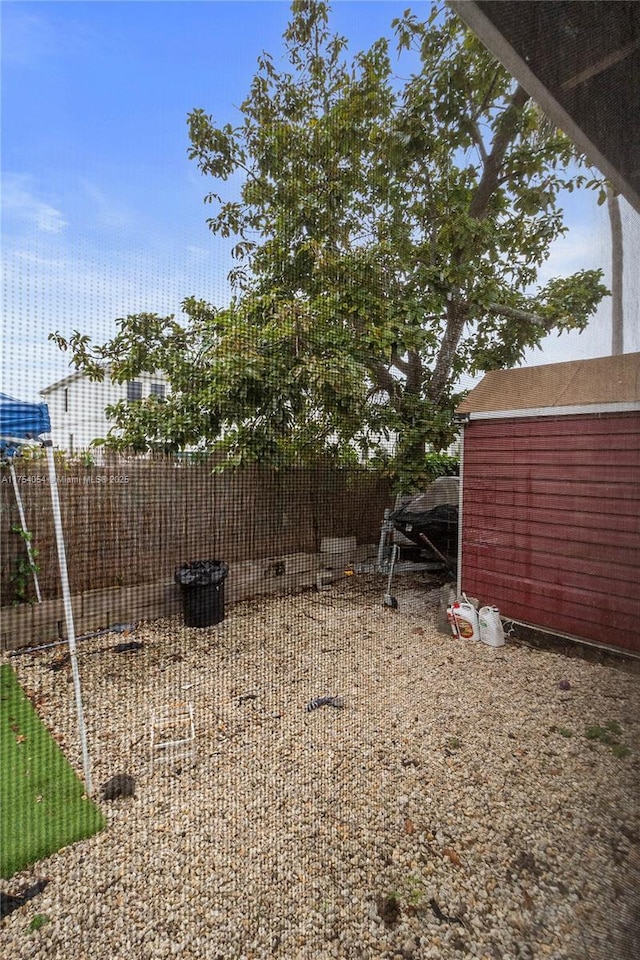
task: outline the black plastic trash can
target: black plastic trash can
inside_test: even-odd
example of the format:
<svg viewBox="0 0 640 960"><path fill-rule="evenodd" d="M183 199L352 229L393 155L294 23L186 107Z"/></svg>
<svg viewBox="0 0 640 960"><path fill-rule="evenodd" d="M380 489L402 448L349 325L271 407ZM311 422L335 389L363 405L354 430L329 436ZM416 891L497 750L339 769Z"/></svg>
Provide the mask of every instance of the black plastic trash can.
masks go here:
<svg viewBox="0 0 640 960"><path fill-rule="evenodd" d="M185 625L191 627L209 627L224 620L224 582L229 571L228 565L224 561L214 560L202 560L184 564L175 570L175 581L181 587Z"/></svg>

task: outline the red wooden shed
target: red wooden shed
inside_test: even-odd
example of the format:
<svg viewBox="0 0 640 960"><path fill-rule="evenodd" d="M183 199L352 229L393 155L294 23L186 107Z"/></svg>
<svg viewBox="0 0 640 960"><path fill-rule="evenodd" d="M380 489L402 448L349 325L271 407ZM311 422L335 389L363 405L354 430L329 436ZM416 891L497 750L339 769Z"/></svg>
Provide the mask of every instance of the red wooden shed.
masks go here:
<svg viewBox="0 0 640 960"><path fill-rule="evenodd" d="M499 607L502 617L544 631L640 655L640 352L619 356L489 372L457 410L463 425L461 476L461 512L458 575L458 590Z"/></svg>

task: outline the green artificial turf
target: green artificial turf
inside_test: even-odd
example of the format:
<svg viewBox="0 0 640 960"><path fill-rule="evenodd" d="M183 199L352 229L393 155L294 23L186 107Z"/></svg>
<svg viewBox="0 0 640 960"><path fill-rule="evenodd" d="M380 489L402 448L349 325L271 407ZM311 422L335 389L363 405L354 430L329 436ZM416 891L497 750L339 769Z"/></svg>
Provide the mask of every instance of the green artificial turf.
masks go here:
<svg viewBox="0 0 640 960"><path fill-rule="evenodd" d="M0 670L0 875L5 878L73 842L92 836L104 826L104 819L100 810L91 800L84 797L84 787L21 688L10 665L1 665Z"/></svg>

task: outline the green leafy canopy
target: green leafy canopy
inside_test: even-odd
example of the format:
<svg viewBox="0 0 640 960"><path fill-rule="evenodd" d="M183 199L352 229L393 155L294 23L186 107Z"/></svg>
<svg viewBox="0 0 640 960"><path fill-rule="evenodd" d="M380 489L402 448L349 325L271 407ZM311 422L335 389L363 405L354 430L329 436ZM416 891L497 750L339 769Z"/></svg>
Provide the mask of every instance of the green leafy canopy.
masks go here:
<svg viewBox="0 0 640 960"><path fill-rule="evenodd" d="M605 291L600 271L588 270L538 286L537 276L553 242L564 233L561 194L582 185L600 188L600 181L587 180L570 140L546 123L529 97L450 11L435 8L426 23L408 11L393 24L399 67L410 66L410 76L402 81L392 70L393 44L387 37L348 59L346 39L331 33L327 4L313 0L295 0L284 38L284 66L263 52L236 125L219 125L201 108L188 115L189 156L216 186L206 197L212 233L233 239L232 300L222 311L192 296L181 305L187 322L145 314L121 319L117 336L99 347L77 332L70 340L52 334L62 348L71 349L76 366L97 377L107 364L116 379L128 379L141 370L164 369L172 388L167 401L117 405L111 445L218 448L234 461L264 459L276 463L313 459L328 452L342 458L378 452L385 437L398 436L396 468L416 470L427 445L443 450L454 436L453 413L459 375L517 364L548 332L584 328Z"/></svg>

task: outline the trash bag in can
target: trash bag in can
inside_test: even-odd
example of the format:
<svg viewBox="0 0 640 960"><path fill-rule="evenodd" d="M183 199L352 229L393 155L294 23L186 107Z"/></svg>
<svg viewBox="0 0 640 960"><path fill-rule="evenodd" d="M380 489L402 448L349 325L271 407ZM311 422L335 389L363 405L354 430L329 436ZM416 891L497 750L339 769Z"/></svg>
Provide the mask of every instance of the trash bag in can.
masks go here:
<svg viewBox="0 0 640 960"><path fill-rule="evenodd" d="M207 627L221 622L224 618L224 583L229 571L228 565L223 561L213 560L203 560L187 563L176 569L175 580L181 587L185 625L191 627Z"/></svg>

